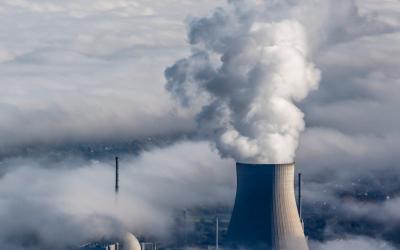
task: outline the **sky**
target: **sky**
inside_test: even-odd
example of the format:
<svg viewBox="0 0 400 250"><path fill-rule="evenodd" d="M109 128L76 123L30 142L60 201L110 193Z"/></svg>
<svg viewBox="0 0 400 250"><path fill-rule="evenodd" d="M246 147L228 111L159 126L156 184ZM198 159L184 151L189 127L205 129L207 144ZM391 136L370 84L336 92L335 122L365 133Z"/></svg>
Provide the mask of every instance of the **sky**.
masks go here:
<svg viewBox="0 0 400 250"><path fill-rule="evenodd" d="M168 69L201 51L209 53L212 68L218 66L225 51L238 37L224 35L231 31L235 34L245 35L227 15L220 19L215 13L251 14L251 7L265 3L268 8L259 11L270 18L265 22L274 24L281 20L295 20L302 28L300 33L307 49L306 61L312 64L320 74L318 84L302 98L289 99L301 112L299 135L291 149L297 168L304 175L304 217L312 249L399 249L400 242L397 236L400 232L400 185L397 180L399 176L400 120L397 110L400 105L400 2L396 0L286 0L271 14L275 1L170 0L156 1L134 0L81 0L61 1L39 0L1 0L0 5L0 219L5 226L0 228L0 244L14 250L58 249L102 235L114 234L126 230L142 233L152 232L160 237L169 237L174 208L181 206L214 205L232 205L234 194L234 154L213 137L200 109L204 104L201 98L192 105L181 105L170 85ZM124 174L121 178L122 187L117 206L109 178L113 173L113 154L120 153ZM215 30L201 31L203 21ZM252 134L253 130L242 130L244 135ZM241 67L243 63L232 63L233 67ZM239 127L247 124L233 123ZM229 81L225 90L230 90Z"/></svg>

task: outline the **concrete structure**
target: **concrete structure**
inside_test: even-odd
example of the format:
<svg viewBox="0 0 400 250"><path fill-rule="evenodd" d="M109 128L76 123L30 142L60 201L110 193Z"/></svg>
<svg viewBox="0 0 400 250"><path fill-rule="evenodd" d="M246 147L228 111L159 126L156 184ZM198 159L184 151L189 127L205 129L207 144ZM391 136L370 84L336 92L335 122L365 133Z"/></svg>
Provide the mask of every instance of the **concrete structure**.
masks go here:
<svg viewBox="0 0 400 250"><path fill-rule="evenodd" d="M123 250L141 250L141 246L138 240L134 235L130 233L126 233L123 240Z"/></svg>
<svg viewBox="0 0 400 250"><path fill-rule="evenodd" d="M263 250L309 250L307 244L298 212L295 199L294 184L294 164L251 164L237 163L237 190L235 203L228 231L227 240L227 246L234 248L239 248Z"/></svg>
<svg viewBox="0 0 400 250"><path fill-rule="evenodd" d="M79 247L78 249L81 250L121 250L119 243L89 243Z"/></svg>

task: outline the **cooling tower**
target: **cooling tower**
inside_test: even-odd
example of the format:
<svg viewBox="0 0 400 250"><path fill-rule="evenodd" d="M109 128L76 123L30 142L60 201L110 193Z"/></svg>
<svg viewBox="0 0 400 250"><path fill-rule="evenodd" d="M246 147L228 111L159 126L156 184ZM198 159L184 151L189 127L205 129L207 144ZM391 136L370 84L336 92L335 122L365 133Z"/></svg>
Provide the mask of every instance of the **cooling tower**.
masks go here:
<svg viewBox="0 0 400 250"><path fill-rule="evenodd" d="M309 250L307 244L295 201L294 184L294 164L251 164L237 163L237 189L235 203L228 231L227 240L227 246L234 248L238 248L264 250Z"/></svg>

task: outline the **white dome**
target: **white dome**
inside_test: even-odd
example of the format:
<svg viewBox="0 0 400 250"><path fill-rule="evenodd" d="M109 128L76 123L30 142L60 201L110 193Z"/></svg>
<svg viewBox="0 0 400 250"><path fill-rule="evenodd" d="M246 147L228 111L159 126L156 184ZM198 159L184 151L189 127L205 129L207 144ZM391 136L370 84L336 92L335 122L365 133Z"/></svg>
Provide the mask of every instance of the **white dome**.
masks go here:
<svg viewBox="0 0 400 250"><path fill-rule="evenodd" d="M126 233L123 239L123 249L126 250L141 250L141 248L140 244L138 240L134 235L130 233Z"/></svg>

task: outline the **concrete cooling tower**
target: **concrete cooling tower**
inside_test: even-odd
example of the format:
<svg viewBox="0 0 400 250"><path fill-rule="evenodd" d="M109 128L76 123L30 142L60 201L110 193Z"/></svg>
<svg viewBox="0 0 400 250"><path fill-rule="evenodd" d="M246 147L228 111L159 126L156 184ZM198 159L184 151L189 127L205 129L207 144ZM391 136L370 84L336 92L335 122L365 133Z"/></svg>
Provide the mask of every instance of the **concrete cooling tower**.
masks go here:
<svg viewBox="0 0 400 250"><path fill-rule="evenodd" d="M266 250L308 250L308 248L303 229L296 205L294 187L294 164L251 164L237 163L237 189L235 203L231 219L228 230L227 241L227 246L232 248Z"/></svg>

